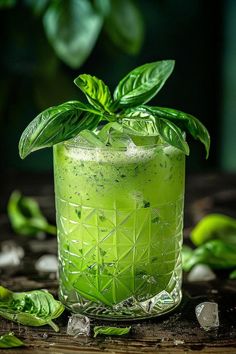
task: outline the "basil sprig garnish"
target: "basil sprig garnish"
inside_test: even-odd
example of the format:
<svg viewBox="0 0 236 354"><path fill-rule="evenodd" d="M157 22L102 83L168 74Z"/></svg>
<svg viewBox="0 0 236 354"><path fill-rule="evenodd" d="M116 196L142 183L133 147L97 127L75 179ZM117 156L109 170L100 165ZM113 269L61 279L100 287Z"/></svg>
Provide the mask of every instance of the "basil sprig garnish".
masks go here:
<svg viewBox="0 0 236 354"><path fill-rule="evenodd" d="M46 147L52 146L60 142L68 140L85 130L84 138L97 139L87 132L94 131L101 121L107 123L112 122L116 122L122 126L122 131L126 134L141 136L159 136L165 142L180 150L187 155L189 154L189 148L185 138L184 132L189 133L196 139L200 140L204 144L208 158L210 143L210 137L206 128L198 119L191 115L171 108L155 107L146 105L159 91L163 86L173 71L175 62L172 60L165 60L146 64L138 67L133 70L120 81L115 90L113 96L108 87L103 81L93 76L86 74L79 75L74 81L79 88L85 95L88 101L87 104L77 101L70 101L54 107L50 107L41 113L27 126L22 135L19 144L19 152L22 159L33 151ZM112 133L120 137L121 133L118 132Z"/></svg>

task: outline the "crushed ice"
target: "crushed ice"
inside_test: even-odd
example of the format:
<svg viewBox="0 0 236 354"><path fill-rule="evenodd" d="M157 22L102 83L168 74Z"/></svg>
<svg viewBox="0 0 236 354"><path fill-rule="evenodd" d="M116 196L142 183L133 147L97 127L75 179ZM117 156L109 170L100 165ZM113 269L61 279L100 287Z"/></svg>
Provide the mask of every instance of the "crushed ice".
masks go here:
<svg viewBox="0 0 236 354"><path fill-rule="evenodd" d="M49 255L44 255L42 256L36 261L35 266L36 270L40 271L41 272L57 272L58 266L58 260L56 256L51 254L47 254Z"/></svg>
<svg viewBox="0 0 236 354"><path fill-rule="evenodd" d="M199 323L202 328L207 331L213 329L215 329L219 327L219 325L218 304L214 302L203 302L199 304L198 304L195 309L196 316Z"/></svg>
<svg viewBox="0 0 236 354"><path fill-rule="evenodd" d="M67 334L72 336L76 337L80 335L89 336L90 332L90 321L88 317L80 315L81 314L72 314L74 315L70 316L68 321L67 328Z"/></svg>
<svg viewBox="0 0 236 354"><path fill-rule="evenodd" d="M21 260L24 256L24 252L23 248L19 246L15 243L11 241L7 241L2 243L2 246L0 254L0 268L4 268L10 266L17 266L20 264Z"/></svg>
<svg viewBox="0 0 236 354"><path fill-rule="evenodd" d="M206 281L210 281L216 279L216 275L215 274L208 265L202 264L198 264L194 266L188 275L187 280L190 282Z"/></svg>

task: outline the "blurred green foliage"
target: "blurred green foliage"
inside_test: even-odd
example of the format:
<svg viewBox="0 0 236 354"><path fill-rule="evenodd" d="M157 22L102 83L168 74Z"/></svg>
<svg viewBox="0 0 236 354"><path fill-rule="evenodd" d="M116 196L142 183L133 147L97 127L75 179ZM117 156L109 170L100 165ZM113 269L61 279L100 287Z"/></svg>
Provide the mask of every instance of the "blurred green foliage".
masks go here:
<svg viewBox="0 0 236 354"><path fill-rule="evenodd" d="M49 41L57 56L68 65L73 68L78 68L83 64L90 54L93 49L102 29L120 49L129 54L137 54L141 47L143 39L144 26L141 14L138 8L133 0L36 0L25 0L21 2L21 6L28 7L31 12L29 15L39 17L43 24L45 34ZM12 0L0 0L0 8L17 6L19 2Z"/></svg>
<svg viewBox="0 0 236 354"><path fill-rule="evenodd" d="M187 161L191 169L205 169L216 165L219 146L217 139L217 132L220 100L218 99L219 89L219 34L221 30L219 23L222 13L222 5L216 3L213 14L211 4L203 0L182 0L178 2L171 0L89 0L81 2L80 0L18 0L12 1L0 0L1 55L0 76L0 148L1 154L0 165L4 169L8 168L43 171L52 169L51 148L38 152L23 161L19 158L17 145L21 134L27 125L38 113L46 108L70 100L83 99L76 87L71 81L81 73L89 73L103 79L113 91L116 84L121 78L135 67L148 62L165 59L176 59L175 73L166 86L152 103L161 106L170 106L190 113L200 118L212 134L211 120L214 116L214 130L212 136L212 147L209 160L205 163L202 147L190 140L191 158ZM74 19L68 28L65 24L65 31L60 30L56 37L54 33L59 23L69 21L55 14L55 8L67 7L69 13L75 14L74 7L79 3L89 3L93 13L103 18L102 25L86 59L79 68L72 67L60 57L51 41L53 36L58 38L57 45L63 52L66 44L74 51L74 45L78 40L73 31L69 41L67 32L73 30ZM49 12L55 20L47 31L45 18Z"/></svg>

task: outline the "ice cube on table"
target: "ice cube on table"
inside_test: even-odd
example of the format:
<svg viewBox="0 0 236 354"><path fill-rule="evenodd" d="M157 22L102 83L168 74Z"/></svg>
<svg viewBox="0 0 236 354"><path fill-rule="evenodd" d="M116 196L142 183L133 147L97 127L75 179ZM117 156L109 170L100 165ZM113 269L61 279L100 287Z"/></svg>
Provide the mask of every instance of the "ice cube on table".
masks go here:
<svg viewBox="0 0 236 354"><path fill-rule="evenodd" d="M194 266L190 272L187 277L187 280L190 282L209 281L216 279L216 275L215 274L208 265L202 264L198 264Z"/></svg>
<svg viewBox="0 0 236 354"><path fill-rule="evenodd" d="M76 337L80 335L88 336L90 333L90 321L88 317L80 315L81 314L73 314L73 315L69 317L69 320L67 326L67 334L72 336Z"/></svg>
<svg viewBox="0 0 236 354"><path fill-rule="evenodd" d="M207 331L213 329L215 329L219 327L219 325L218 304L214 302L203 302L199 304L198 304L195 309L196 316L199 323L202 328Z"/></svg>
<svg viewBox="0 0 236 354"><path fill-rule="evenodd" d="M50 254L46 255L41 256L36 262L35 265L36 270L43 272L57 272L58 268L58 261L57 256Z"/></svg>
<svg viewBox="0 0 236 354"><path fill-rule="evenodd" d="M2 248L0 254L0 268L4 268L10 266L17 266L20 264L21 260L24 256L24 249L15 243L11 241L7 241L2 243Z"/></svg>

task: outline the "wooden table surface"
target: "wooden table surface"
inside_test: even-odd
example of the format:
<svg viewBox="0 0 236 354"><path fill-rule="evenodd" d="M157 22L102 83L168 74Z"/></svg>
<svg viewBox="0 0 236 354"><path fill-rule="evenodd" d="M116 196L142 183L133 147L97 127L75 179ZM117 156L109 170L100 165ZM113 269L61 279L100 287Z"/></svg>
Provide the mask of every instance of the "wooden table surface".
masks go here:
<svg viewBox="0 0 236 354"><path fill-rule="evenodd" d="M180 306L171 314L150 320L145 320L132 323L131 332L125 337L87 337L81 336L74 338L66 334L66 326L70 313L66 311L56 322L60 328L60 333L55 333L49 326L39 327L26 327L0 318L0 335L11 330L26 343L26 347L1 350L1 353L15 354L20 353L53 353L57 354L68 353L169 353L187 353L191 352L210 353L236 353L236 280L229 280L227 271L217 273L217 279L210 282L189 283L184 276L183 289L183 300ZM20 189L24 194L36 197L45 214L54 223L53 181L52 176L45 175L15 174L11 173L6 175L2 184L0 214L0 230L1 238L0 243L10 239L23 247L25 251L25 256L21 265L0 270L0 283L12 290L20 291L45 288L56 296L58 284L54 274L39 274L34 267L35 262L42 254L51 253L56 254L56 240L52 236L43 241L32 238L26 238L14 234L11 229L5 211L6 202L11 191L16 188ZM236 217L236 175L225 175L209 174L207 175L195 175L187 178L185 215L185 241L188 242L188 237L191 226L207 212L221 212ZM218 329L207 332L200 328L195 315L195 306L204 301L216 301L219 305L219 313L220 325ZM99 321L91 320L91 327L103 323ZM44 246L45 250L39 248Z"/></svg>

